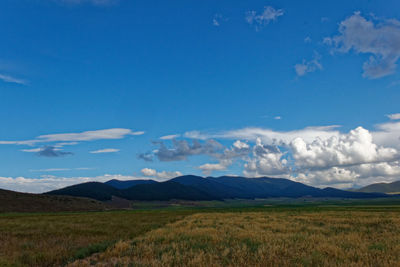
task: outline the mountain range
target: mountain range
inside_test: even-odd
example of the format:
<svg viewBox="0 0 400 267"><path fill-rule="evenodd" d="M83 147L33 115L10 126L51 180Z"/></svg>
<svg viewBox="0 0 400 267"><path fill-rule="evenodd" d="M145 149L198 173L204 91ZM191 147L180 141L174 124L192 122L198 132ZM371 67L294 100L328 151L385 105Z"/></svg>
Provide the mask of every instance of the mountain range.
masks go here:
<svg viewBox="0 0 400 267"><path fill-rule="evenodd" d="M286 179L265 177L261 178L250 178L225 176L219 177L203 177L191 175L182 176L163 182L159 182L152 180L137 180L127 181L111 180L105 183L95 182L83 183L44 193L47 195L62 195L80 197L86 197L102 201L112 200L113 196L129 200L156 200L165 201L174 199L189 200L212 200L235 199L250 199L263 198L286 197L292 198L307 197L351 198L369 198L386 197L387 195L380 193L354 192L330 188L321 189Z"/></svg>
<svg viewBox="0 0 400 267"><path fill-rule="evenodd" d="M377 192L391 194L396 194L394 193L400 194L400 181L395 181L397 182L387 183L377 183L366 186L355 191L359 192Z"/></svg>

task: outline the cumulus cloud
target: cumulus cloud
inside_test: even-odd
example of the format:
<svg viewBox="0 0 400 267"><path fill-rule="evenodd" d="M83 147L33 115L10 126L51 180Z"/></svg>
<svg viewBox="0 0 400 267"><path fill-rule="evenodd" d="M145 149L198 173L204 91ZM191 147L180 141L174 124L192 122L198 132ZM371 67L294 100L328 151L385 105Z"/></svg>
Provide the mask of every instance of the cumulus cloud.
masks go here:
<svg viewBox="0 0 400 267"><path fill-rule="evenodd" d="M376 21L368 19L362 16L360 12L355 12L352 16L348 17L339 24L339 34L332 37L328 37L324 39L325 43L334 47L334 51L345 53L352 51L358 54L363 54L370 55L368 61L364 62L363 67L364 72L362 76L369 78L374 79L386 76L394 73L396 69L398 60L400 56L400 21L393 19Z"/></svg>
<svg viewBox="0 0 400 267"><path fill-rule="evenodd" d="M322 186L339 186L345 188L362 185L376 181L392 181L400 176L400 121L393 121L376 125L375 130L370 131L362 127L358 127L346 133L338 131L338 126L312 127L290 131L277 131L260 128L247 128L215 133L207 133L195 131L186 133L186 137L206 138L239 139L229 148L225 148L220 152L209 155L218 160L218 163L206 163L199 167L206 173L214 171L224 171L238 159L244 163L243 175L250 177L259 176L282 177L291 179L313 185ZM247 140L247 142L239 141L240 140Z"/></svg>
<svg viewBox="0 0 400 267"><path fill-rule="evenodd" d="M147 177L150 177L162 180L166 180L180 176L182 176L182 173L178 171L166 171L158 172L154 169L149 168L145 168L141 170L141 172L142 174Z"/></svg>
<svg viewBox="0 0 400 267"><path fill-rule="evenodd" d="M13 83L18 84L25 85L28 83L24 80L20 79L10 76L11 75L0 74L0 80L1 80L8 83Z"/></svg>
<svg viewBox="0 0 400 267"><path fill-rule="evenodd" d="M283 158L284 154L277 146L263 144L260 138L257 138L256 143L252 149L252 157L248 159L247 163L243 166L245 167L244 174L247 176L257 177L258 176L273 176L285 174L289 172L287 165L287 160Z"/></svg>
<svg viewBox="0 0 400 267"><path fill-rule="evenodd" d="M282 16L285 12L281 9L276 9L270 6L265 6L263 12L259 13L255 11L248 11L245 18L247 22L248 23L255 26L257 31L258 30L271 22L276 21L278 17Z"/></svg>
<svg viewBox="0 0 400 267"><path fill-rule="evenodd" d="M221 144L214 140L208 140L202 143L194 139L191 144L186 140L180 140L172 139L172 147L168 147L162 142L159 143L159 149L154 153L160 161L179 161L186 160L188 156L207 154L209 155L215 153L224 147Z"/></svg>
<svg viewBox="0 0 400 267"><path fill-rule="evenodd" d="M297 76L303 76L307 74L308 73L314 72L317 70L322 70L323 68L321 63L320 62L320 55L317 53L315 53L313 60L307 61L304 59L303 59L302 63L297 64L294 66Z"/></svg>
<svg viewBox="0 0 400 267"><path fill-rule="evenodd" d="M101 149L93 151L88 152L90 153L95 154L112 153L115 153L120 151L120 149L108 148L106 149Z"/></svg>

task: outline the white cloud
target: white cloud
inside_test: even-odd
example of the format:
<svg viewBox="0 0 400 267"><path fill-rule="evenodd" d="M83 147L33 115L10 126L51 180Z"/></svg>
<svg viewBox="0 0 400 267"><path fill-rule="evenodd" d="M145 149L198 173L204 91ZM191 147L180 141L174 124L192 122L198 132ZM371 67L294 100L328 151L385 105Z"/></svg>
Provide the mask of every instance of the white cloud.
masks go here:
<svg viewBox="0 0 400 267"><path fill-rule="evenodd" d="M116 128L99 130L92 131L88 131L77 133L68 133L56 134L42 135L37 137L37 140L41 140L44 142L55 142L76 141L92 141L96 140L117 139L121 139L129 135L142 135L145 133L142 131L134 132L130 129Z"/></svg>
<svg viewBox="0 0 400 267"><path fill-rule="evenodd" d="M172 135L168 135L160 137L159 139L164 140L170 140L175 139L181 136L178 134L174 134Z"/></svg>
<svg viewBox="0 0 400 267"><path fill-rule="evenodd" d="M203 165L202 169L211 171L216 170L226 170L229 165L220 163L223 159L234 160L240 160L244 162L244 168L243 175L248 176L264 176L289 178L312 185L323 186L339 186L345 188L365 184L376 181L392 181L400 177L400 120L376 125L376 129L372 131L359 127L345 133L337 131L338 126L314 127L308 127L303 129L290 131L277 131L260 128L247 128L215 133L204 133L196 131L185 133L186 137L205 139L209 138L238 139L255 142L255 145L236 140L230 149L225 149L222 154L212 154L211 156L220 161L214 164L208 163ZM238 153L240 148L244 149Z"/></svg>
<svg viewBox="0 0 400 267"><path fill-rule="evenodd" d="M275 116L274 119L277 120L281 120L283 118L280 116Z"/></svg>
<svg viewBox="0 0 400 267"><path fill-rule="evenodd" d="M248 11L245 18L247 22L248 23L255 26L257 31L258 30L263 26L268 24L273 21L276 21L276 19L284 14L284 11L281 9L276 9L270 6L265 6L263 12L259 14L255 11Z"/></svg>
<svg viewBox="0 0 400 267"><path fill-rule="evenodd" d="M27 83L27 82L21 79L16 78L8 75L2 74L0 74L0 80L1 80L8 83L14 83L24 85L28 84Z"/></svg>
<svg viewBox="0 0 400 267"><path fill-rule="evenodd" d="M217 163L207 163L202 165L198 167L201 171L202 170L205 175L209 175L214 171L222 171L227 170L228 167L232 164L232 160L228 159L224 159Z"/></svg>
<svg viewBox="0 0 400 267"><path fill-rule="evenodd" d="M394 122L389 122L376 125L377 131L370 132L373 136L374 142L375 142L380 145L386 146L393 147L400 149L400 121L392 121Z"/></svg>
<svg viewBox="0 0 400 267"><path fill-rule="evenodd" d="M182 173L178 171L167 171L157 172L155 169L145 168L141 170L141 172L144 176L162 180L166 180L180 176L182 176Z"/></svg>
<svg viewBox="0 0 400 267"><path fill-rule="evenodd" d="M288 167L286 166L287 160L283 158L284 155L277 146L266 145L262 143L261 139L257 138L255 146L252 149L252 157L248 159L246 164L244 165L245 169L243 173L246 176L252 177L265 176L273 176L282 175L288 173L289 171Z"/></svg>
<svg viewBox="0 0 400 267"><path fill-rule="evenodd" d="M43 148L35 148L31 149L23 149L19 151L31 153L35 153L39 152L43 150ZM59 149L53 149L56 150L61 150Z"/></svg>
<svg viewBox="0 0 400 267"><path fill-rule="evenodd" d="M304 38L304 42L307 43L311 43L312 41L312 39L308 36Z"/></svg>
<svg viewBox="0 0 400 267"><path fill-rule="evenodd" d="M387 117L391 120L400 120L400 113L397 113L393 114L388 114Z"/></svg>
<svg viewBox="0 0 400 267"><path fill-rule="evenodd" d="M362 127L358 127L347 134L343 134L338 137L334 136L326 140L316 139L310 143L305 142L302 138L299 137L293 140L290 144L292 155L295 161L295 165L301 168L325 168L365 164L366 163L376 163L390 161L399 157L399 152L395 149L376 145L370 132Z"/></svg>
<svg viewBox="0 0 400 267"><path fill-rule="evenodd" d="M313 60L307 61L304 58L302 62L302 63L297 64L294 66L297 76L303 76L308 73L314 72L317 70L321 70L323 69L322 65L319 61L321 57L320 56L318 53L315 53Z"/></svg>
<svg viewBox="0 0 400 267"><path fill-rule="evenodd" d="M283 143L289 143L296 138L300 137L307 141L311 142L317 138L327 139L333 136L339 136L340 132L336 129L340 126L336 125L329 126L325 126L309 127L303 129L290 131L275 131L270 129L262 128L258 128L252 127L220 132L218 133L205 133L197 131L186 132L184 137L203 140L211 138L237 139L253 141L256 141L257 138L260 138L262 142L267 144L276 143L276 144Z"/></svg>
<svg viewBox="0 0 400 267"><path fill-rule="evenodd" d="M0 145L14 144L15 145L33 145L37 143L63 142L69 142L69 145L74 145L78 141L86 141L105 140L109 140L122 139L130 135L136 136L137 135L142 135L145 133L142 131L137 131L135 132L129 129L119 128L113 128L111 129L98 130L92 131L88 131L77 133L69 133L53 134L43 135L39 136L34 139L30 140L16 141L0 141ZM61 143L61 147L67 145L66 143ZM58 143L58 148L60 145Z"/></svg>
<svg viewBox="0 0 400 267"><path fill-rule="evenodd" d="M222 14L215 14L213 18L212 22L214 26L219 27L223 21L224 22L228 21L227 17L226 19Z"/></svg>
<svg viewBox="0 0 400 267"><path fill-rule="evenodd" d="M94 154L110 153L115 153L120 151L120 149L108 148L106 149L102 149L88 152Z"/></svg>
<svg viewBox="0 0 400 267"><path fill-rule="evenodd" d="M333 46L335 51L347 53L351 50L358 54L365 54L370 55L369 60L363 64L363 76L372 79L383 77L394 73L396 69L398 60L400 56L400 21L394 19L379 21L375 23L373 20L369 20L362 16L359 12L355 12L352 16L348 17L339 24L339 35L332 37L328 37L324 39L325 43Z"/></svg>
<svg viewBox="0 0 400 267"><path fill-rule="evenodd" d="M91 177L59 177L51 175L44 175L39 178L15 177L0 177L0 188L10 190L21 192L36 193L42 193L72 185L81 183L90 182L105 182L113 179L124 180L137 180L146 179L145 177L129 176L117 174L116 175L104 174L106 175Z"/></svg>

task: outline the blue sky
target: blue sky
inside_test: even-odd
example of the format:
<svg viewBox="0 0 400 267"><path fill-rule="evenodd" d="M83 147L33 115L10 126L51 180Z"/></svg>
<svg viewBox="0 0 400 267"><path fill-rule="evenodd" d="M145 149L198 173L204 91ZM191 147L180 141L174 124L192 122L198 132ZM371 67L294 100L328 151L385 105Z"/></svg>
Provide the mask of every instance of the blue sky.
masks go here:
<svg viewBox="0 0 400 267"><path fill-rule="evenodd" d="M233 175L283 177L318 186L352 187L378 181L392 181L400 178L399 152L400 120L400 77L397 65L400 54L400 22L398 1L238 1L139 1L117 0L5 0L0 2L0 113L2 124L0 128L0 187L21 191L40 192L70 184L89 180L153 178L163 180L181 174L215 175Z"/></svg>

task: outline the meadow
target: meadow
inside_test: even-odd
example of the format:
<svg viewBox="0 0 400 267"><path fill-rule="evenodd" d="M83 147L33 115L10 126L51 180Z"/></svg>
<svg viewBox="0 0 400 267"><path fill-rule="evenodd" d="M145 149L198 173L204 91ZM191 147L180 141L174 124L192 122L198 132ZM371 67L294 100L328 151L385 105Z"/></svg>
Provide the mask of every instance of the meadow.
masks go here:
<svg viewBox="0 0 400 267"><path fill-rule="evenodd" d="M306 210L291 210L281 211L268 210L255 212L201 213L188 216L184 219L149 232L132 240L119 242L104 252L76 262L69 266L227 266L400 266L400 212L394 211L366 210L362 211L352 210L345 211L325 210L314 211Z"/></svg>
<svg viewBox="0 0 400 267"><path fill-rule="evenodd" d="M130 211L106 211L104 212L54 213L24 213L0 214L0 266L62 266L77 259L87 257L94 253L102 251L111 246L117 241L132 239L148 231L183 218L191 212L185 211L176 211L172 212L164 211L142 211L138 212Z"/></svg>
<svg viewBox="0 0 400 267"><path fill-rule="evenodd" d="M400 259L400 207L396 205L358 205L354 206L314 205L293 205L285 206L264 205L253 207L194 208L178 207L135 211L116 211L69 213L23 214L0 214L0 266L191 266L399 266Z"/></svg>

